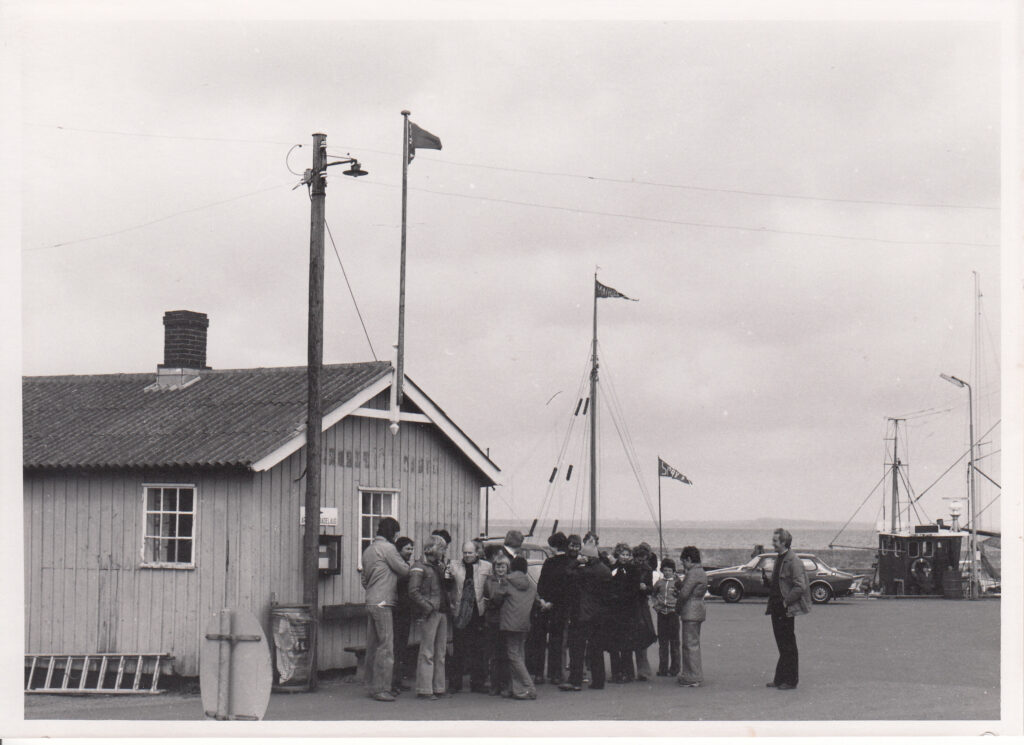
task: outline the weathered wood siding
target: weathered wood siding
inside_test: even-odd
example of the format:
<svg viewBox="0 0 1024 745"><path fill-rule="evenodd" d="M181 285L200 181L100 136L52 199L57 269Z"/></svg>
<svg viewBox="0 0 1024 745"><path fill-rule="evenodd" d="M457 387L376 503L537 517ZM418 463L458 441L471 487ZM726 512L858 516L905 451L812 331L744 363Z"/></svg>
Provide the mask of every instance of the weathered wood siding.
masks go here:
<svg viewBox="0 0 1024 745"><path fill-rule="evenodd" d="M173 672L188 676L198 675L198 648L209 618L222 607L250 609L268 629L271 593L284 605L302 600L300 505L304 504L304 448L267 472L189 471L26 472L24 478L25 522L25 653L166 652L174 655ZM321 579L320 604L360 603L364 597L358 574L359 487L398 489L398 518L405 533L421 545L432 529L444 526L452 534L455 547L478 532L481 476L433 425L404 422L397 437L391 436L385 420L349 417L325 433L322 506L339 508L339 525L322 532L342 534L342 574ZM195 484L196 492L195 569L141 568L144 483ZM364 642L364 621L322 624L318 665L324 669L355 664L343 647Z"/></svg>
<svg viewBox="0 0 1024 745"><path fill-rule="evenodd" d="M477 470L433 425L403 422L397 437L390 434L386 420L350 416L327 432L323 441L324 471L323 507L338 507L339 523L335 530L325 528L324 532L342 534L342 573L320 581L321 604L361 603L365 596L356 570L360 557L359 541L360 488L398 489L398 518L404 534L416 540L417 554L432 530L443 527L451 533L456 552L462 542L478 534L480 493L483 481ZM365 621L323 624L321 628L319 663L324 669L354 665L354 658L342 647L365 642Z"/></svg>
<svg viewBox="0 0 1024 745"><path fill-rule="evenodd" d="M197 675L199 639L211 615L220 607L249 607L257 585L251 570L253 528L265 518L252 509L252 475L241 471L197 472L184 470L173 472L124 471L88 472L53 471L25 473L25 649L26 653L165 652L174 655L173 671L183 675ZM196 493L194 569L142 568L143 485L152 483L195 484Z"/></svg>

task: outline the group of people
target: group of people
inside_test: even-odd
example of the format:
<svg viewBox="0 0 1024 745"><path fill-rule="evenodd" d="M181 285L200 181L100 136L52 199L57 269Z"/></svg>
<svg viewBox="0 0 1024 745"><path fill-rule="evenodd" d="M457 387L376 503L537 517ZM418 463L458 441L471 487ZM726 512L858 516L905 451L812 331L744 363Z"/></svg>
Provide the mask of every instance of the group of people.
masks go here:
<svg viewBox="0 0 1024 745"><path fill-rule="evenodd" d="M381 518L375 538L363 552L361 574L367 605L366 677L372 699L387 702L413 687L417 697L434 700L461 691L468 675L470 691L523 700L537 699L537 685L547 682L566 692L578 692L589 679L589 689L603 689L608 678L613 684L647 679L652 674L646 651L657 640L659 650L657 676L675 677L681 687L699 687L703 682L700 637L707 583L699 549L690 545L681 550L679 568L671 557L660 560L647 544L618 543L610 553L600 549L598 536L555 533L547 540L554 553L545 560L536 583L529 575L521 531L509 531L501 545L487 546L479 538L463 543L460 556L448 558L452 538L445 529L434 530L416 561L413 539L398 536L401 527L395 518ZM775 676L767 685L783 690L796 688L798 663L793 617L809 610L808 586L801 562L789 548L792 538L781 528L772 537L779 556L771 580L768 608L780 654ZM403 679L404 658L414 622L420 631L414 687ZM610 658L610 672L605 669L605 653Z"/></svg>

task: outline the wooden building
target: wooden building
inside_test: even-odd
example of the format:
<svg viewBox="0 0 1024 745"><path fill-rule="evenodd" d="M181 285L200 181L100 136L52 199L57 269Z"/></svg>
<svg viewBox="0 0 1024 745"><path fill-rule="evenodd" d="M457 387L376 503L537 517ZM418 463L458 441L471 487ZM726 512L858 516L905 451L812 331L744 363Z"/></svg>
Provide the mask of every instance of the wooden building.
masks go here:
<svg viewBox="0 0 1024 745"><path fill-rule="evenodd" d="M170 653L174 674L197 676L200 637L213 613L225 607L250 609L267 626L272 595L282 604L302 602L302 527L299 520L305 492L306 367L212 370L205 366L207 316L186 310L166 313L164 362L154 373L23 378L25 609L25 654ZM359 613L329 613L340 608L357 608L364 598L357 569L362 548L373 536L379 517L392 514L419 545L432 529L444 526L457 542L479 534L481 490L497 483L499 469L412 380L405 378L400 431L393 436L388 427L389 391L395 374L389 362L324 365L321 381L323 403L322 534L336 536L340 545L338 574L322 574L319 595L327 620L320 625L318 668L327 669L356 664L344 647L363 643L365 626Z"/></svg>

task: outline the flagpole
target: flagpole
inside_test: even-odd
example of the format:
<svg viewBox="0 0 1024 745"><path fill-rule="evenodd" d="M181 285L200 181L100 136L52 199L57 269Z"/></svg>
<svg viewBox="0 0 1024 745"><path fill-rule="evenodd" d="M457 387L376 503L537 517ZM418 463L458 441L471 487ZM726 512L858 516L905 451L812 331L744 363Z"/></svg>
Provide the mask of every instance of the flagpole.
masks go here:
<svg viewBox="0 0 1024 745"><path fill-rule="evenodd" d="M594 278L593 336L592 341L592 361L590 393L590 491L590 531L596 533L597 491L597 459L596 455L597 437L597 390L598 368L597 343L597 275L595 271Z"/></svg>
<svg viewBox="0 0 1024 745"><path fill-rule="evenodd" d="M401 243L400 260L400 283L398 341L395 381L394 409L392 413L394 423L398 422L398 410L403 402L404 360L405 291L406 281L406 236L407 214L407 178L409 159L409 116L411 112L407 110L402 110L403 122L402 198Z"/></svg>
<svg viewBox="0 0 1024 745"><path fill-rule="evenodd" d="M662 511L661 488L660 455L659 457L658 480L658 517L659 539L659 562L664 556L664 548L662 524Z"/></svg>

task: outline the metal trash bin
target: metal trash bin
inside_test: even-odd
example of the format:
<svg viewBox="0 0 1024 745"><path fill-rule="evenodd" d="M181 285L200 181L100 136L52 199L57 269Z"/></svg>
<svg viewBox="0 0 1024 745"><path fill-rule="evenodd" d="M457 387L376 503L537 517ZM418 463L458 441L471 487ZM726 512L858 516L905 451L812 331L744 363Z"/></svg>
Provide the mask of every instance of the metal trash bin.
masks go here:
<svg viewBox="0 0 1024 745"><path fill-rule="evenodd" d="M316 648L315 629L310 604L298 604L296 605L273 605L270 612L271 632L274 648L273 660L274 664L273 690L284 692L308 691L316 688L315 673L313 663Z"/></svg>

